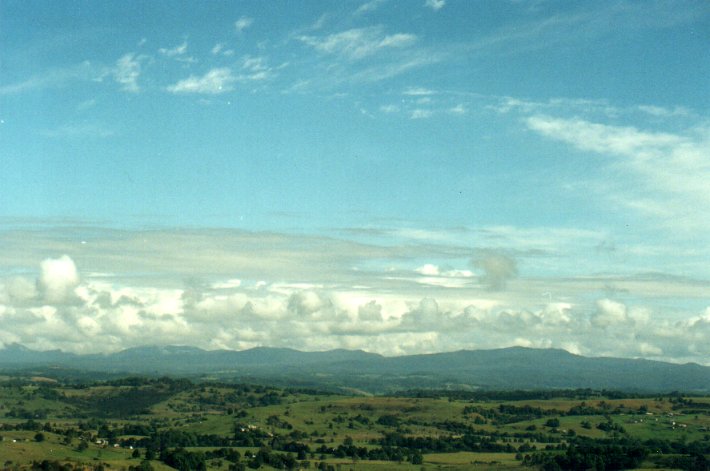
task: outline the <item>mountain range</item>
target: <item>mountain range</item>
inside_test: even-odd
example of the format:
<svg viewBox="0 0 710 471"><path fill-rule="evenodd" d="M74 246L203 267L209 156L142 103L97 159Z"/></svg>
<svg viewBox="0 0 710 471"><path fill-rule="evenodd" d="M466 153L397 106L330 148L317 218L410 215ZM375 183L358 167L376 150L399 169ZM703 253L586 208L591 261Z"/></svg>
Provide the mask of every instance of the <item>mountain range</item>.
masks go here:
<svg viewBox="0 0 710 471"><path fill-rule="evenodd" d="M357 390L372 393L421 388L490 389L566 389L583 388L649 392L668 392L673 391L710 392L710 367L692 363L676 364L649 360L578 356L561 349L537 349L518 347L487 350L464 350L452 352L388 357L359 350L333 350L321 352L305 352L291 349L260 347L242 351L224 350L209 351L187 346L151 346L131 348L116 353L79 355L58 350L36 351L14 343L0 351L0 370L32 370L57 377L68 371L105 374L170 375L222 380L268 382L299 386Z"/></svg>

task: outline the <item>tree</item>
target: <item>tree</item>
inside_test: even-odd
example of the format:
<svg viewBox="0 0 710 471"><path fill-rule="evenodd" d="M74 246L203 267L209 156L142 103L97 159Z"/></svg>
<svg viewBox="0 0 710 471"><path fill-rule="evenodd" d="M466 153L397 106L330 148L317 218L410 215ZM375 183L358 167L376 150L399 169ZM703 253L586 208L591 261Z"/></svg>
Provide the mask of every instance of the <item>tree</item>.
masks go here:
<svg viewBox="0 0 710 471"><path fill-rule="evenodd" d="M560 426L560 422L558 418L550 418L545 422L545 426L555 428Z"/></svg>
<svg viewBox="0 0 710 471"><path fill-rule="evenodd" d="M43 442L45 439L45 435L41 432L39 432L34 435L34 440L37 442Z"/></svg>

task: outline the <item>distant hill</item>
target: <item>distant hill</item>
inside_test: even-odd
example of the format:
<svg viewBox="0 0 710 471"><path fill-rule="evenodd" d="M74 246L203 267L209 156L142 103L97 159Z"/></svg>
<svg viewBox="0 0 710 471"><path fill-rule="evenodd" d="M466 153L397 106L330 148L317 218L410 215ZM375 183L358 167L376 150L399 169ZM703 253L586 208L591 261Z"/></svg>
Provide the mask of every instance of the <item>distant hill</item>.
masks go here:
<svg viewBox="0 0 710 471"><path fill-rule="evenodd" d="M208 351L193 347L177 346L152 346L133 348L110 354L77 355L60 351L34 351L20 345L11 345L0 351L0 369L48 369L56 376L66 369L113 374L172 375L207 377L215 379L267 382L290 385L335 388L350 388L371 392L389 392L403 389L422 388L491 389L544 389L585 388L648 392L693 391L710 392L710 367L693 364L674 364L656 361L614 358L594 358L579 356L560 349L534 349L518 347L488 350L465 350L443 353L389 357L357 350L334 350L323 352L306 352L283 348L256 348L242 351L220 350Z"/></svg>

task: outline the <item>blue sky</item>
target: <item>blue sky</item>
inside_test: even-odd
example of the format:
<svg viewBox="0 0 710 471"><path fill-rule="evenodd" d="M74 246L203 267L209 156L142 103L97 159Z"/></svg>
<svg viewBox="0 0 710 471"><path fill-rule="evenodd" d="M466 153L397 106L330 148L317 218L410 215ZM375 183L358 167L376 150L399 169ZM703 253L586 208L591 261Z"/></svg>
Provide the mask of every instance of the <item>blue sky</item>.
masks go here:
<svg viewBox="0 0 710 471"><path fill-rule="evenodd" d="M148 343L192 344L205 348L246 348L258 345L289 346L302 349L358 348L392 354L517 345L563 348L586 355L612 355L707 363L710 352L710 188L710 49L710 7L703 1L594 2L544 1L377 0L344 2L2 2L0 9L0 292L1 342L78 351L107 351Z"/></svg>

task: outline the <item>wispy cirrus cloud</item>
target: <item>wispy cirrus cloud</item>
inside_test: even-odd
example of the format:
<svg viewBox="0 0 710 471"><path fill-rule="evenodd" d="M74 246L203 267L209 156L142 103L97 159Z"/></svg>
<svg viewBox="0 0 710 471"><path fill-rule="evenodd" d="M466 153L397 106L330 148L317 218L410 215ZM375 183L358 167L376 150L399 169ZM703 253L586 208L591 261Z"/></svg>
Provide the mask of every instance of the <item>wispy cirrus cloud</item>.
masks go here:
<svg viewBox="0 0 710 471"><path fill-rule="evenodd" d="M299 40L321 53L332 54L351 60L360 60L385 50L409 47L415 43L417 39L415 35L407 33L386 34L382 26L373 26L364 28L356 28L323 36L313 36L303 35L298 37Z"/></svg>
<svg viewBox="0 0 710 471"><path fill-rule="evenodd" d="M212 47L211 51L210 51L212 55L216 55L227 56L227 57L232 56L235 54L235 50L226 48L225 44L221 43L219 43Z"/></svg>
<svg viewBox="0 0 710 471"><path fill-rule="evenodd" d="M245 16L241 16L236 22L235 20L234 26L237 32L240 33L249 28L253 24L254 20L253 18Z"/></svg>
<svg viewBox="0 0 710 471"><path fill-rule="evenodd" d="M183 41L182 43L174 47L170 48L160 48L158 51L159 53L168 57L173 57L177 56L184 55L187 51L188 46L187 41Z"/></svg>
<svg viewBox="0 0 710 471"><path fill-rule="evenodd" d="M387 0L371 0L362 4L355 12L356 15L361 15L369 13L374 11L380 8Z"/></svg>
<svg viewBox="0 0 710 471"><path fill-rule="evenodd" d="M108 138L116 135L116 131L104 125L93 123L73 123L65 124L56 128L47 130L41 132L41 136L52 138L82 139L87 138Z"/></svg>
<svg viewBox="0 0 710 471"><path fill-rule="evenodd" d="M436 92L433 90L423 87L407 87L402 93L403 95L410 96L418 96L416 97L434 95Z"/></svg>
<svg viewBox="0 0 710 471"><path fill-rule="evenodd" d="M159 54L165 57L170 58L179 62L186 63L196 63L199 61L194 57L187 55L188 48L188 44L186 40L180 44L171 48L162 48L158 49Z"/></svg>
<svg viewBox="0 0 710 471"><path fill-rule="evenodd" d="M214 95L228 92L233 90L233 84L236 80L230 68L214 68L207 72L201 76L191 76L167 87L167 91L178 94L190 93Z"/></svg>
<svg viewBox="0 0 710 471"><path fill-rule="evenodd" d="M112 72L115 81L121 85L123 90L128 92L135 93L140 92L140 87L137 83L141 73L141 63L138 57L133 53L127 53L116 61L115 67Z"/></svg>
<svg viewBox="0 0 710 471"><path fill-rule="evenodd" d="M35 75L24 80L12 83L0 85L0 96L5 95L15 95L43 89L61 87L76 81L85 81L100 80L105 73L101 67L97 66L89 61L84 61L79 64L63 68L52 69L40 75Z"/></svg>
<svg viewBox="0 0 710 471"><path fill-rule="evenodd" d="M595 6L591 8L587 5L551 15L543 9L539 10L533 9L529 17L503 27L494 32L470 41L467 49L474 51L490 51L499 54L517 54L532 50L552 48L564 43L577 42L581 43L613 34L623 28L626 31L639 31L653 29L662 29L696 21L710 15L707 8L696 2L685 2L668 9L669 2L659 0L643 5L624 1L608 3L601 7ZM431 0L435 3L439 0Z"/></svg>
<svg viewBox="0 0 710 471"><path fill-rule="evenodd" d="M443 8L446 4L446 0L426 0L424 6L431 9L434 11L438 11Z"/></svg>
<svg viewBox="0 0 710 471"><path fill-rule="evenodd" d="M617 158L607 164L634 184L615 187L609 195L616 203L652 216L663 225L670 228L707 229L708 213L703 208L710 208L710 191L707 182L710 177L710 164L706 157L710 152L710 126L706 124L692 127L681 133L674 133L642 130L636 127L599 123L577 118L563 118L544 115L534 115L525 119L526 127L547 138L566 143L580 150Z"/></svg>

